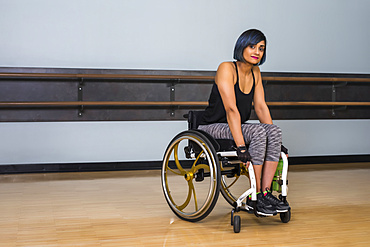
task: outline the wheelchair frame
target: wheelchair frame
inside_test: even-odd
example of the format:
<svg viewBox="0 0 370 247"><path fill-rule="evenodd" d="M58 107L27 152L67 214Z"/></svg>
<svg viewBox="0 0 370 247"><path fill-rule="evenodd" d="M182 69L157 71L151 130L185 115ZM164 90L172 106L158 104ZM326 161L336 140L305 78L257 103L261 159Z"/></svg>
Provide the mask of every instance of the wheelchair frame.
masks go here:
<svg viewBox="0 0 370 247"><path fill-rule="evenodd" d="M197 129L200 117L203 112L190 111L185 117L188 118L189 129L176 135L169 144L164 155L161 174L162 187L166 201L173 212L181 219L188 221L195 222L203 219L209 215L213 209L218 199L219 191L233 208L231 212L231 226L232 224L235 232L240 232L241 222L240 216L234 214L240 210L247 211L251 211L243 202L250 194L253 208L253 212L256 216L261 217L256 210L257 193L256 188L256 181L252 162L247 169L237 157L234 140L216 140L207 133ZM287 155L281 151L281 158L283 162L282 174L278 182L281 189L279 197L282 201L287 202L288 182L287 178L288 168L288 162ZM229 189L233 186L242 175L248 176L250 187L238 197L235 197ZM177 203L181 198L177 200L175 193L176 189L181 182L183 179L188 185L187 196L182 204ZM195 185L201 184L205 187L204 200L201 198L201 206L198 205L199 197L198 189ZM280 218L283 223L289 222L291 217L290 209L286 212L280 213ZM226 178L235 179L230 185L227 184ZM171 184L170 179L179 178L180 180ZM179 147L183 147L185 153L179 152ZM193 198L194 206L191 206L190 202ZM184 157L180 157L183 153Z"/></svg>

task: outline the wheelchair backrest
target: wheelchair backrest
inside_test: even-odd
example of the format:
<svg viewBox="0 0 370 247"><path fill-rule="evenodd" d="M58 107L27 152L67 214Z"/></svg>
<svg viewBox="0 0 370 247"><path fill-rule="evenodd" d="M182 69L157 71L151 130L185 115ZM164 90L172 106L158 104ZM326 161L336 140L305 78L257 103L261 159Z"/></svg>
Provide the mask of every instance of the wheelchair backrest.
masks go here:
<svg viewBox="0 0 370 247"><path fill-rule="evenodd" d="M202 117L203 117L204 111L189 111L189 113L183 116L188 119L188 129L190 130L199 128L198 127L200 122Z"/></svg>
<svg viewBox="0 0 370 247"><path fill-rule="evenodd" d="M216 151L220 151L235 150L234 147L236 146L234 141L231 139L214 139L212 136L205 132L201 130L196 130L206 136L213 145ZM204 111L189 111L189 113L184 115L184 117L188 119L188 129L191 130L195 130L198 128L200 121L203 117Z"/></svg>

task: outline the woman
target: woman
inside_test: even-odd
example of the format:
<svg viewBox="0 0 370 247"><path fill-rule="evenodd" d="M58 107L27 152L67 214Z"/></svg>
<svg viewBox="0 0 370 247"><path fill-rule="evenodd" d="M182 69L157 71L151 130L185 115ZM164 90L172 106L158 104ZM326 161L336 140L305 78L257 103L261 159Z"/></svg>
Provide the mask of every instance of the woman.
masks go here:
<svg viewBox="0 0 370 247"><path fill-rule="evenodd" d="M235 62L225 62L221 63L217 71L214 83L209 100L209 104L198 128L208 133L217 139L234 139L237 147L237 153L240 160L249 165L248 159L250 154L256 178L257 188L257 213L266 216L276 215L279 212L285 212L289 209L289 205L279 200L271 194L270 187L279 159L281 149L282 137L280 128L273 124L269 109L266 105L260 70L258 66L263 64L266 59L266 38L261 31L254 29L250 29L241 34L236 43L234 50L234 56ZM256 124L244 123L249 119L252 106L252 101L260 123ZM250 202L250 198L247 198L247 207L251 208ZM248 154L246 145L249 145Z"/></svg>

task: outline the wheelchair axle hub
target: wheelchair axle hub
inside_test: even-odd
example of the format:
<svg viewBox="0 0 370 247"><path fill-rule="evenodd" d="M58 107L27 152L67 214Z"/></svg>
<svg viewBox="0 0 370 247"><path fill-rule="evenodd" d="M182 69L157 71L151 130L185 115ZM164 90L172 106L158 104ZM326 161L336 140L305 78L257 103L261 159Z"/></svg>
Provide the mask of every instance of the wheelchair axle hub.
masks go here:
<svg viewBox="0 0 370 247"><path fill-rule="evenodd" d="M185 174L184 177L186 181L189 181L193 179L194 178L194 174L191 172L189 172Z"/></svg>

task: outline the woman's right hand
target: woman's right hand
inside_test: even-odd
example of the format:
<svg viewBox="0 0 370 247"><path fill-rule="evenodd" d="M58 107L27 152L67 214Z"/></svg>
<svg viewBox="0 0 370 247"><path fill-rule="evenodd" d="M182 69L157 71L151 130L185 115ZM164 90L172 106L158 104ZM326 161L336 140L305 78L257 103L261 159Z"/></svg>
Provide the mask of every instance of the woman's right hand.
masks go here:
<svg viewBox="0 0 370 247"><path fill-rule="evenodd" d="M241 146L237 147L237 155L241 162L246 163L250 161L251 161L251 157L245 145L243 146Z"/></svg>

